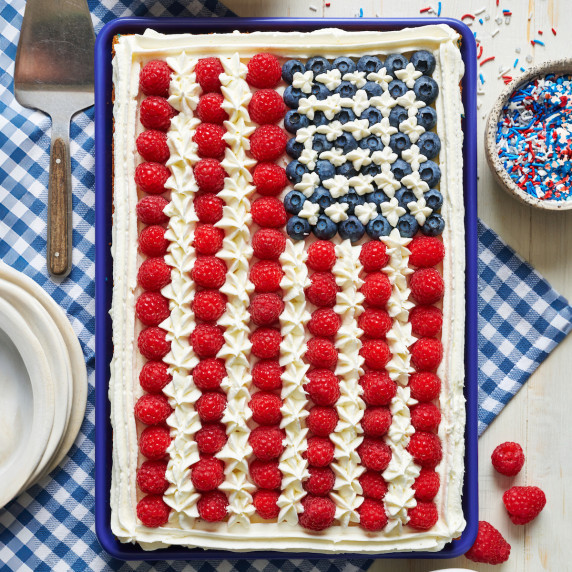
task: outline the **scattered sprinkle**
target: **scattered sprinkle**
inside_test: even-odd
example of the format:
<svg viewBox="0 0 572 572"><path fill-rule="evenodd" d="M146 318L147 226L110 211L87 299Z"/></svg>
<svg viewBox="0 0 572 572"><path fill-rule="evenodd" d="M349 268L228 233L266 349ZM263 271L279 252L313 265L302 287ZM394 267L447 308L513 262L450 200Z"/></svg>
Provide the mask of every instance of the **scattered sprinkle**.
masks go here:
<svg viewBox="0 0 572 572"><path fill-rule="evenodd" d="M486 7L481 7L481 8L475 11L475 15L478 16L485 12L486 11Z"/></svg>
<svg viewBox="0 0 572 572"><path fill-rule="evenodd" d="M484 77L482 73L481 74L480 72L479 77L481 84L484 84L485 82Z"/></svg>
<svg viewBox="0 0 572 572"><path fill-rule="evenodd" d="M553 28L551 30L554 36L558 35L557 34L556 30Z"/></svg>
<svg viewBox="0 0 572 572"><path fill-rule="evenodd" d="M540 40L536 39L535 39L531 41L531 42L532 45L537 44L543 46L545 46L545 43Z"/></svg>
<svg viewBox="0 0 572 572"><path fill-rule="evenodd" d="M506 75L510 70L510 67L501 68L499 70L498 79L500 79Z"/></svg>
<svg viewBox="0 0 572 572"><path fill-rule="evenodd" d="M519 58L516 58L513 65L513 68L516 68L519 61Z"/></svg>
<svg viewBox="0 0 572 572"><path fill-rule="evenodd" d="M359 13L359 17L362 18L363 18L364 15L363 8L360 8Z"/></svg>
<svg viewBox="0 0 572 572"><path fill-rule="evenodd" d="M483 51L483 46L481 43L479 46L479 51L477 56L477 60L478 58L479 60L482 55Z"/></svg>
<svg viewBox="0 0 572 572"><path fill-rule="evenodd" d="M515 50L516 53L519 54L521 53L521 48L519 47L518 46Z"/></svg>
<svg viewBox="0 0 572 572"><path fill-rule="evenodd" d="M468 13L461 16L461 20L468 18L472 20L476 19L474 18L476 17L472 14Z"/></svg>
<svg viewBox="0 0 572 572"><path fill-rule="evenodd" d="M501 17L497 17L495 20L495 23L500 26L501 25L503 21Z"/></svg>
<svg viewBox="0 0 572 572"><path fill-rule="evenodd" d="M495 56L491 56L487 58L486 58L480 62L480 66L482 66L488 62L493 61L495 60Z"/></svg>
<svg viewBox="0 0 572 572"><path fill-rule="evenodd" d="M482 26L484 23L483 19L481 18L480 17L479 22Z"/></svg>
<svg viewBox="0 0 572 572"><path fill-rule="evenodd" d="M310 4L309 7L310 10L316 12L317 12L317 8L314 4Z"/></svg>
<svg viewBox="0 0 572 572"><path fill-rule="evenodd" d="M543 35L543 31L542 30L538 30L538 34L541 35Z"/></svg>
<svg viewBox="0 0 572 572"><path fill-rule="evenodd" d="M498 28L496 28L491 35L493 37L495 37L500 31L500 29Z"/></svg>
<svg viewBox="0 0 572 572"><path fill-rule="evenodd" d="M523 72L525 72L526 71L524 67L520 67L520 71Z"/></svg>
<svg viewBox="0 0 572 572"><path fill-rule="evenodd" d="M440 1L439 0L438 5L437 16L440 17L441 15L442 6L442 2Z"/></svg>
<svg viewBox="0 0 572 572"><path fill-rule="evenodd" d="M531 63L533 60L533 58L531 54L528 54L526 57L526 61L529 63Z"/></svg>
<svg viewBox="0 0 572 572"><path fill-rule="evenodd" d="M420 13L425 13L430 11L431 9L430 5L429 7L427 7L420 9Z"/></svg>

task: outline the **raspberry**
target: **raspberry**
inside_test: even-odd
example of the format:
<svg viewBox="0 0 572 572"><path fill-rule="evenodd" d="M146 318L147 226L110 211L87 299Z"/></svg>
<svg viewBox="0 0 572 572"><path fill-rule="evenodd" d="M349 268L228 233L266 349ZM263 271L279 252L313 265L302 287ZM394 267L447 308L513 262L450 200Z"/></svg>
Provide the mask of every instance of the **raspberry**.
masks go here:
<svg viewBox="0 0 572 572"><path fill-rule="evenodd" d="M197 491L202 492L212 491L220 486L224 480L224 463L220 460L213 457L207 457L200 460L194 464L191 470L191 480Z"/></svg>
<svg viewBox="0 0 572 572"><path fill-rule="evenodd" d="M222 218L223 214L224 201L219 197L211 193L206 193L195 198L194 205L195 211L200 222L213 224L217 222Z"/></svg>
<svg viewBox="0 0 572 572"><path fill-rule="evenodd" d="M161 460L155 461L145 461L138 470L136 479L138 487L143 493L161 495L166 491L169 486L169 483L165 477L167 466L167 461Z"/></svg>
<svg viewBox="0 0 572 572"><path fill-rule="evenodd" d="M545 506L546 502L546 498L545 494L539 487L533 486L513 486L503 494L503 502L506 508L512 523L518 525L523 525L528 523L535 519Z"/></svg>
<svg viewBox="0 0 572 572"><path fill-rule="evenodd" d="M434 306L415 306L410 313L409 319L412 327L412 333L418 337L434 337L441 331L443 319L442 312L440 309Z"/></svg>
<svg viewBox="0 0 572 572"><path fill-rule="evenodd" d="M168 428L161 426L149 426L141 434L139 441L139 449L142 455L151 460L156 460L164 458L167 453L167 450L171 442L171 438Z"/></svg>
<svg viewBox="0 0 572 572"><path fill-rule="evenodd" d="M157 291L161 289L171 282L171 269L166 263L163 257L155 257L144 260L138 271L137 279L142 288L149 291Z"/></svg>
<svg viewBox="0 0 572 572"><path fill-rule="evenodd" d="M251 334L252 352L253 355L261 359L273 359L278 357L280 352L281 335L279 330L272 328L259 328Z"/></svg>
<svg viewBox="0 0 572 572"><path fill-rule="evenodd" d="M166 397L161 394L153 395L149 394L145 394L139 398L135 405L134 410L135 417L142 423L149 425L157 425L163 423L171 415L172 410Z"/></svg>
<svg viewBox="0 0 572 572"><path fill-rule="evenodd" d="M222 125L224 121L229 119L228 113L221 107L224 100L223 96L219 93L208 93L201 96L196 109L196 113L201 122L206 123L210 123Z"/></svg>
<svg viewBox="0 0 572 572"><path fill-rule="evenodd" d="M409 261L413 266L420 267L430 267L435 266L443 260L445 252L445 248L442 241L435 237L423 236L419 236L412 240L408 247L411 253Z"/></svg>
<svg viewBox="0 0 572 572"><path fill-rule="evenodd" d="M308 329L312 335L320 337L332 337L336 335L341 325L341 318L330 308L321 308L315 311L314 311L308 324Z"/></svg>
<svg viewBox="0 0 572 572"><path fill-rule="evenodd" d="M340 396L339 381L332 371L327 369L315 369L307 374L308 383L304 387L307 392L309 397L316 405L325 406L331 406L336 403Z"/></svg>
<svg viewBox="0 0 572 572"><path fill-rule="evenodd" d="M391 358L391 353L387 343L381 340L368 340L363 343L359 353L364 359L364 364L370 369L378 371L383 370Z"/></svg>
<svg viewBox="0 0 572 572"><path fill-rule="evenodd" d="M434 371L442 361L443 353L442 343L438 340L434 338L420 338L411 348L411 362L417 371Z"/></svg>
<svg viewBox="0 0 572 572"><path fill-rule="evenodd" d="M315 406L310 409L310 411L306 421L306 424L311 433L317 436L326 437L335 431L335 429L338 422L338 415L336 409L332 407Z"/></svg>
<svg viewBox="0 0 572 572"><path fill-rule="evenodd" d="M268 461L276 459L281 455L284 449L283 441L285 437L284 432L277 426L262 426L254 429L249 436L249 443L253 450L253 454L259 459L263 461Z"/></svg>
<svg viewBox="0 0 572 572"><path fill-rule="evenodd" d="M260 488L272 490L281 489L282 479L282 474L279 468L278 461L269 461L253 460L250 465L250 475L255 485Z"/></svg>
<svg viewBox="0 0 572 572"><path fill-rule="evenodd" d="M307 259L306 263L309 268L318 272L328 272L332 270L336 260L335 244L325 240L317 240L308 247L307 254Z"/></svg>
<svg viewBox="0 0 572 572"><path fill-rule="evenodd" d="M383 472L388 466L392 456L391 450L387 444L380 439L376 439L369 437L365 437L362 443L357 449L359 455L362 463L366 468L374 471Z"/></svg>
<svg viewBox="0 0 572 572"><path fill-rule="evenodd" d="M273 390L278 389L282 386L281 377L283 370L278 361L270 360L260 360L252 367L252 379L253 383L258 389L265 390Z"/></svg>
<svg viewBox="0 0 572 572"><path fill-rule="evenodd" d="M440 477L438 473L433 470L427 469L420 469L422 470L412 486L415 492L415 498L419 501L428 502L432 501L439 491L440 483Z"/></svg>
<svg viewBox="0 0 572 572"><path fill-rule="evenodd" d="M299 524L304 528L315 531L320 531L325 529L333 524L336 509L334 502L328 497L306 497L303 502L304 510L299 519Z"/></svg>
<svg viewBox="0 0 572 572"><path fill-rule="evenodd" d="M217 193L223 189L224 185L224 179L227 175L226 172L218 160L210 158L202 159L195 165L193 170L196 182L201 192L206 192Z"/></svg>
<svg viewBox="0 0 572 572"><path fill-rule="evenodd" d="M223 379L227 376L225 365L223 360L215 358L209 358L200 361L195 367L192 372L193 381L199 390L206 391L215 390L219 388Z"/></svg>
<svg viewBox="0 0 572 572"><path fill-rule="evenodd" d="M165 237L165 230L162 226L154 225L153 226L149 226L143 229L139 236L139 249L141 253L151 257L157 257L166 254L169 241Z"/></svg>
<svg viewBox="0 0 572 572"><path fill-rule="evenodd" d="M305 291L308 301L318 307L333 307L336 302L336 298L339 288L335 281L335 277L329 272L315 272L310 276L311 284Z"/></svg>
<svg viewBox="0 0 572 572"><path fill-rule="evenodd" d="M286 239L285 235L279 231L274 229L265 228L257 230L252 239L252 243L253 253L257 258L267 260L277 260L284 250L285 249Z"/></svg>
<svg viewBox="0 0 572 572"><path fill-rule="evenodd" d="M159 163L147 162L138 165L135 170L135 182L142 191L150 194L157 195L166 192L165 184L170 176L170 172L168 168Z"/></svg>
<svg viewBox="0 0 572 572"><path fill-rule="evenodd" d="M272 393L260 391L254 394L250 400L249 407L252 411L252 418L254 422L263 425L276 425L280 423L282 416L281 409L282 401L280 397Z"/></svg>
<svg viewBox="0 0 572 572"><path fill-rule="evenodd" d="M365 243L362 247L360 252L359 259L363 266L365 272L370 273L379 271L389 263L389 256L387 253L385 244L379 241L371 241Z"/></svg>
<svg viewBox="0 0 572 572"><path fill-rule="evenodd" d="M139 381L143 390L149 393L160 393L166 385L172 381L172 376L168 372L168 366L166 363L159 361L150 361L144 364L139 375Z"/></svg>
<svg viewBox="0 0 572 572"><path fill-rule="evenodd" d="M250 137L250 151L255 160L262 162L271 162L277 160L284 154L288 138L286 134L280 127L273 125L264 125L257 128Z"/></svg>
<svg viewBox="0 0 572 572"><path fill-rule="evenodd" d="M227 441L227 437L224 425L217 423L205 424L194 436L200 454L205 455L214 455L222 450Z"/></svg>
<svg viewBox="0 0 572 572"><path fill-rule="evenodd" d="M199 256L195 262L190 275L197 285L207 289L218 289L225 283L227 267L224 261L213 256Z"/></svg>
<svg viewBox="0 0 572 572"><path fill-rule="evenodd" d="M218 392L204 392L194 405L201 420L206 423L213 422L217 422L221 420L227 403L226 395Z"/></svg>
<svg viewBox="0 0 572 572"><path fill-rule="evenodd" d="M331 468L327 467L309 467L309 477L303 484L304 488L309 494L317 496L324 496L331 492L335 483L335 476Z"/></svg>
<svg viewBox="0 0 572 572"><path fill-rule="evenodd" d="M524 465L525 457L522 448L519 444L512 442L505 442L496 447L491 456L492 463L495 469L500 473L506 476L514 476L518 474Z"/></svg>
<svg viewBox="0 0 572 572"><path fill-rule="evenodd" d="M160 328L156 327L148 327L141 331L138 337L138 349L143 356L150 360L160 360L169 353L171 346L171 342L166 340L166 332Z"/></svg>
<svg viewBox="0 0 572 572"><path fill-rule="evenodd" d="M496 565L507 561L510 555L511 546L503 537L500 532L486 521L479 521L478 533L475 542L469 551L465 553L466 558L477 563L484 563Z"/></svg>
<svg viewBox="0 0 572 572"><path fill-rule="evenodd" d="M221 317L225 309L227 300L225 295L216 290L204 290L196 293L192 302L191 307L197 319L209 322L215 322Z"/></svg>
<svg viewBox="0 0 572 572"><path fill-rule="evenodd" d="M284 308L284 303L279 295L272 293L257 294L251 301L249 309L251 319L257 326L268 326L277 321Z"/></svg>
<svg viewBox="0 0 572 572"><path fill-rule="evenodd" d="M381 437L387 433L392 421L392 415L387 407L372 407L365 410L362 422L362 426L365 436L372 437Z"/></svg>
<svg viewBox="0 0 572 572"><path fill-rule="evenodd" d="M146 129L155 130L166 132L170 126L172 117L176 115L176 111L168 102L165 98L156 96L150 96L143 100L140 106L140 122Z"/></svg>
<svg viewBox="0 0 572 572"><path fill-rule="evenodd" d="M331 368L336 364L338 356L338 351L331 340L324 338L313 338L308 341L305 356L306 361L317 368Z"/></svg>
<svg viewBox="0 0 572 572"><path fill-rule="evenodd" d="M248 63L248 70L246 78L248 84L259 89L268 88L274 88L279 82L281 78L281 66L276 56L268 53L261 53L252 57Z"/></svg>
<svg viewBox="0 0 572 572"><path fill-rule="evenodd" d="M411 437L407 450L413 457L416 463L422 467L434 469L442 459L442 448L441 443L437 435L423 431L416 431Z"/></svg>
<svg viewBox="0 0 572 572"><path fill-rule="evenodd" d="M408 514L409 518L408 525L415 530L425 531L430 529L438 522L438 511L436 505L431 502L424 502L418 501L416 506L408 510Z"/></svg>
<svg viewBox="0 0 572 572"><path fill-rule="evenodd" d="M169 217L163 213L165 207L169 204L168 200L161 196L146 196L139 201L136 207L137 218L143 223L150 225L164 224L168 222Z"/></svg>
<svg viewBox="0 0 572 572"><path fill-rule="evenodd" d="M137 505L137 516L143 525L150 528L156 528L165 525L168 521L170 512L170 508L164 501L162 495L148 495L140 500Z"/></svg>
<svg viewBox="0 0 572 572"><path fill-rule="evenodd" d="M136 303L136 315L143 324L147 326L157 326L170 315L169 304L168 300L158 292L144 292L139 297Z"/></svg>
<svg viewBox="0 0 572 572"><path fill-rule="evenodd" d="M199 157L204 158L222 159L224 155L226 147L226 143L223 137L227 131L218 124L205 123L201 123L196 129L192 139L197 145Z"/></svg>
<svg viewBox="0 0 572 572"><path fill-rule="evenodd" d="M209 57L199 59L195 68L196 79L204 93L213 92L220 92L221 86L219 77L224 71L222 64L218 58Z"/></svg>
<svg viewBox="0 0 572 572"><path fill-rule="evenodd" d="M203 494L197 503L197 508L200 518L208 522L218 522L223 520L227 516L228 500L226 496L222 491L216 490Z"/></svg>
<svg viewBox="0 0 572 572"><path fill-rule="evenodd" d="M167 97L169 93L169 86L171 79L171 75L172 71L165 61L154 60L147 63L141 68L139 76L139 86L142 92L146 95L150 95Z"/></svg>
<svg viewBox="0 0 572 572"><path fill-rule="evenodd" d="M365 336L374 339L384 338L392 326L392 320L387 312L384 310L372 308L368 308L359 316L358 323L358 327L362 329Z"/></svg>
<svg viewBox="0 0 572 572"><path fill-rule="evenodd" d="M444 282L438 271L432 268L423 268L415 271L411 276L409 285L413 298L420 304L432 304L442 299L444 291Z"/></svg>
<svg viewBox="0 0 572 572"><path fill-rule="evenodd" d="M261 260L252 266L250 272L250 281L254 284L256 293L260 293L275 292L280 289L280 283L284 274L280 266L277 262L265 260Z"/></svg>
<svg viewBox="0 0 572 572"><path fill-rule="evenodd" d="M390 378L388 373L384 371L370 371L361 377L360 382L364 390L363 398L367 405L374 406L389 405L391 401L396 394L397 390L397 384Z"/></svg>
<svg viewBox="0 0 572 572"><path fill-rule="evenodd" d="M286 112L286 106L281 96L275 91L271 89L263 89L254 93L248 107L249 114L251 120L261 125L278 123L284 116Z"/></svg>
<svg viewBox="0 0 572 572"><path fill-rule="evenodd" d="M214 357L220 350L224 343L223 333L220 327L210 324L198 324L190 335L190 343L194 351L199 357L204 358Z"/></svg>
<svg viewBox="0 0 572 572"><path fill-rule="evenodd" d="M364 496L381 502L387 492L387 485L381 474L374 471L368 470L360 476L359 481L363 491Z"/></svg>
<svg viewBox="0 0 572 572"><path fill-rule="evenodd" d="M143 132L137 137L136 142L137 151L145 161L164 164L168 160L170 153L167 141L167 137L164 132L156 130L148 130Z"/></svg>
<svg viewBox="0 0 572 572"><path fill-rule="evenodd" d="M287 218L285 209L283 203L275 197L262 197L255 200L251 208L252 220L261 227L272 228L276 228L284 226L286 223Z"/></svg>
<svg viewBox="0 0 572 572"><path fill-rule="evenodd" d="M357 510L360 516L360 526L369 531L378 531L383 529L386 525L388 520L383 503L370 498L366 498Z"/></svg>
<svg viewBox="0 0 572 572"><path fill-rule="evenodd" d="M391 295L391 285L387 276L379 271L368 275L365 279L364 283L361 288L361 291L365 298L365 302L371 306L379 308L383 308L385 306Z"/></svg>
<svg viewBox="0 0 572 572"><path fill-rule="evenodd" d="M253 504L258 515L263 519L268 520L277 518L280 512L280 509L277 504L277 501L280 495L280 492L272 490L257 490L253 496Z"/></svg>
<svg viewBox="0 0 572 572"><path fill-rule="evenodd" d="M328 437L315 437L310 437L307 443L306 458L308 461L309 465L316 467L327 467L333 460L335 447Z"/></svg>
<svg viewBox="0 0 572 572"><path fill-rule="evenodd" d="M409 381L409 387L411 391L411 397L421 402L428 402L438 398L441 390L441 382L436 374L428 372L419 372L412 375Z"/></svg>
<svg viewBox="0 0 572 572"><path fill-rule="evenodd" d="M288 184L285 169L273 163L258 163L253 172L253 182L259 194L265 196L276 196L280 194Z"/></svg>
<svg viewBox="0 0 572 572"><path fill-rule="evenodd" d="M416 431L436 431L438 428L441 421L441 414L438 408L433 403L421 403L414 407L411 412L411 422Z"/></svg>

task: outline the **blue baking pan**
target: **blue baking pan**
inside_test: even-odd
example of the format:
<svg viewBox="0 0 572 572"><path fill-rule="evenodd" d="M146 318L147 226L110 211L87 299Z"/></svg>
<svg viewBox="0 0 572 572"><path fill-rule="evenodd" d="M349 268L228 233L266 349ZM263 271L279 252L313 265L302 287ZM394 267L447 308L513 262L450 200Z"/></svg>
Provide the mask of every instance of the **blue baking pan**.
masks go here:
<svg viewBox="0 0 572 572"><path fill-rule="evenodd" d="M127 18L114 20L106 25L98 35L95 48L96 242L96 519L97 536L104 549L114 557L125 560L285 559L404 558L452 558L464 553L470 548L476 537L478 526L477 409L477 254L476 143L477 137L476 114L476 44L472 33L466 25L454 19L292 19L239 19L235 18L203 19L157 19ZM326 554L261 551L240 553L217 550L190 549L175 547L149 552L137 545L120 543L110 529L110 499L112 452L112 432L108 391L112 353L112 327L109 312L111 304L112 276L111 238L112 216L112 55L112 39L117 34L143 33L145 29L151 28L163 33L202 33L242 31L309 31L326 27L336 27L348 30L391 30L437 23L448 24L462 35L461 53L466 67L462 88L465 116L463 121L464 139L464 188L466 211L466 374L465 393L467 408L465 472L463 506L467 526L461 537L451 542L440 552L412 552L375 555L353 554Z"/></svg>

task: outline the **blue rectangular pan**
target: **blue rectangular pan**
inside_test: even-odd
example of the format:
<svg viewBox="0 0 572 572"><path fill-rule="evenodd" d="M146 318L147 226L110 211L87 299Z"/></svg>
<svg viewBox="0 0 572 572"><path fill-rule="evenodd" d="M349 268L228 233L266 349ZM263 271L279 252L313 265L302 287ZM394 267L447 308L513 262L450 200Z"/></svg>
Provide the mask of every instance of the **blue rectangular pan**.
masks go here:
<svg viewBox="0 0 572 572"><path fill-rule="evenodd" d="M96 473L96 532L102 547L114 557L125 560L176 560L260 559L433 558L453 558L466 552L474 542L478 527L477 406L477 217L476 173L477 163L476 145L477 137L476 114L476 44L472 33L466 25L454 19L303 19L253 18L160 19L126 18L114 20L106 25L98 35L95 48L96 176ZM463 508L467 526L461 537L451 542L441 552L406 552L375 555L367 554L324 554L263 551L237 553L228 551L173 547L150 552L135 544L121 544L110 530L110 498L112 455L112 432L108 391L112 353L112 327L109 313L112 287L112 259L110 250L112 218L112 39L117 34L141 34L147 27L163 33L205 33L241 31L309 31L331 26L348 30L374 30L385 31L440 23L449 25L462 36L461 52L466 68L462 89L465 116L463 122L464 189L466 212L466 339L465 358L466 369L465 392L467 411L465 469L463 496Z"/></svg>

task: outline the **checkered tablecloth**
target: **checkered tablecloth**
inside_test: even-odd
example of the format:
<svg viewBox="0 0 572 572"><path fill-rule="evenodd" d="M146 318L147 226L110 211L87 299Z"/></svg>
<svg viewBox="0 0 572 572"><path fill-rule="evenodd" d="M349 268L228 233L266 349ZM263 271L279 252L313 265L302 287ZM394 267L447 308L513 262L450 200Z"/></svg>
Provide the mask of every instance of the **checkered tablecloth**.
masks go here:
<svg viewBox="0 0 572 572"><path fill-rule="evenodd" d="M79 436L61 468L0 511L0 568L10 570L151 570L154 566L140 562L123 563L112 559L102 551L94 532L94 214L94 146L93 109L78 115L71 126L71 145L74 198L73 269L69 279L57 284L48 278L45 263L49 135L49 121L43 114L22 108L13 97L13 74L18 36L25 4L24 0L0 1L0 208L0 259L30 276L45 288L66 311L82 345L88 369L90 388L86 417ZM493 231L479 224L479 289L480 335L479 339L480 393L479 431L483 431L547 355L570 330L572 323L572 307L550 285L498 238ZM233 15L215 0L147 2L105 0L101 2L89 2L97 32L105 22L119 16ZM352 572L366 569L372 561L239 561L216 564L207 562L195 563L191 568L205 572L230 570L275 572L279 570L317 572L342 570ZM160 563L154 567L162 571L183 570L184 563Z"/></svg>

